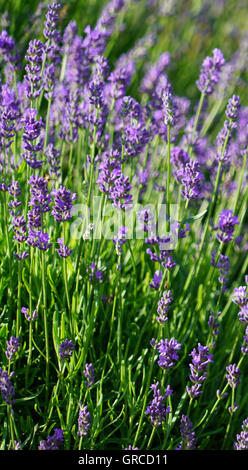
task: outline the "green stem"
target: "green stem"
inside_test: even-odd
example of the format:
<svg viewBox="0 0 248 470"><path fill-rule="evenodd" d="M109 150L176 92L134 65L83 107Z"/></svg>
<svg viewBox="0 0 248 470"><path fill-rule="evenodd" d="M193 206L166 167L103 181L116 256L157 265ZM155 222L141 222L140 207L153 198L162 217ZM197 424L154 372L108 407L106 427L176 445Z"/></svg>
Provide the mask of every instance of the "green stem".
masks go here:
<svg viewBox="0 0 248 470"><path fill-rule="evenodd" d="M228 439L229 434L232 420L233 412L234 411L231 411L228 423L226 430L224 439L222 448L224 451L226 443ZM231 405L231 410L233 410L234 406L235 388L236 387L232 386L232 390Z"/></svg>
<svg viewBox="0 0 248 470"><path fill-rule="evenodd" d="M152 430L147 446L147 450L149 450L151 446L154 436L156 430L156 426L153 426Z"/></svg>
<svg viewBox="0 0 248 470"><path fill-rule="evenodd" d="M242 168L240 176L239 184L237 193L234 205L233 212L235 214L239 201L242 187L244 177L245 169L246 171L247 157L247 151L244 156Z"/></svg>
<svg viewBox="0 0 248 470"><path fill-rule="evenodd" d="M206 93L202 92L200 98L198 105L198 106L194 123L194 126L192 136L192 140L189 149L189 154L190 158L192 157L193 147L194 140L196 131L197 130L197 126L199 121L200 115L202 108L205 96L205 94Z"/></svg>
<svg viewBox="0 0 248 470"><path fill-rule="evenodd" d="M51 103L51 99L52 98L48 99L48 104L46 116L46 121L45 136L44 141L43 152L45 151L48 143L48 139L49 123L50 115Z"/></svg>
<svg viewBox="0 0 248 470"><path fill-rule="evenodd" d="M171 176L170 153L170 127L171 126L167 125L167 176L166 195L166 204L167 208L166 213L166 232L169 232L170 228L170 182Z"/></svg>
<svg viewBox="0 0 248 470"><path fill-rule="evenodd" d="M66 300L68 312L69 316L70 315L71 309L70 303L70 299L68 285L67 267L66 262L66 258L63 258L63 270L64 282L65 288ZM63 236L64 244L66 244L66 232L65 221L63 224Z"/></svg>
<svg viewBox="0 0 248 470"><path fill-rule="evenodd" d="M46 399L48 398L48 394L49 374L49 359L50 361L49 352L49 342L48 325L47 316L48 318L47 311L47 299L46 292L45 271L45 254L42 250L41 257L41 269L42 281L43 303L43 318L44 326L45 340L46 362Z"/></svg>

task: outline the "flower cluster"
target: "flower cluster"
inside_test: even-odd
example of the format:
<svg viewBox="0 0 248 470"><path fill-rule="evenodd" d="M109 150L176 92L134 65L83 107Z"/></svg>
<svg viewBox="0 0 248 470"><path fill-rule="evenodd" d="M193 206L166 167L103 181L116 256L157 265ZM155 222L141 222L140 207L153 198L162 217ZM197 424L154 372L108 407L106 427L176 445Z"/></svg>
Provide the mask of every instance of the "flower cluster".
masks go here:
<svg viewBox="0 0 248 470"><path fill-rule="evenodd" d="M187 415L182 415L180 425L180 432L182 440L176 450L192 450L196 448L196 442L195 431L193 431L192 427L193 427L192 423Z"/></svg>
<svg viewBox="0 0 248 470"><path fill-rule="evenodd" d="M83 372L85 376L86 379L85 384L87 388L89 388L94 385L95 381L95 371L92 363L86 363L85 366L85 368Z"/></svg>
<svg viewBox="0 0 248 470"><path fill-rule="evenodd" d="M199 79L196 83L199 90L203 93L209 95L213 93L214 89L218 82L220 77L220 73L225 63L225 59L220 49L213 49L213 56L211 57L208 56L204 59Z"/></svg>
<svg viewBox="0 0 248 470"><path fill-rule="evenodd" d="M61 359L67 359L71 357L75 348L75 346L72 341L73 340L68 340L66 337L65 341L62 342L59 347L59 354Z"/></svg>
<svg viewBox="0 0 248 470"><path fill-rule="evenodd" d="M171 338L169 341L167 338L164 341L163 339L157 343L153 340L151 341L151 345L156 349L158 350L159 354L158 365L162 368L168 370L174 367L175 363L178 359L179 357L177 351L181 349L181 345L175 338Z"/></svg>
<svg viewBox="0 0 248 470"><path fill-rule="evenodd" d="M88 407L87 405L83 406L80 402L80 406L78 420L78 435L81 436L86 436L88 433L90 428L91 422L90 423L91 416L89 410L88 412Z"/></svg>
<svg viewBox="0 0 248 470"><path fill-rule="evenodd" d="M64 434L62 429L58 428L56 428L52 436L48 436L46 440L44 440L40 441L39 445L38 450L48 451L49 450L59 450L59 449L64 443Z"/></svg>
<svg viewBox="0 0 248 470"><path fill-rule="evenodd" d="M11 336L10 340L8 341L7 342L6 357L10 360L14 357L20 346L20 338L18 337Z"/></svg>
<svg viewBox="0 0 248 470"><path fill-rule="evenodd" d="M235 364L230 364L230 365L226 367L227 375L226 373L226 378L230 387L236 388L239 385L240 381L240 371L239 367Z"/></svg>
<svg viewBox="0 0 248 470"><path fill-rule="evenodd" d="M163 323L167 321L168 320L167 313L173 300L172 294L170 290L169 291L165 291L162 296L158 303L157 314L158 312L157 320L159 323Z"/></svg>
<svg viewBox="0 0 248 470"><path fill-rule="evenodd" d="M194 348L190 355L192 358L192 363L190 363L190 376L189 374L190 381L194 384L190 387L188 386L186 387L188 394L191 398L195 398L202 394L202 389L201 391L202 384L206 381L207 375L207 370L209 363L213 363L213 355L209 353L209 347L205 345L205 347L198 343L198 351Z"/></svg>
<svg viewBox="0 0 248 470"><path fill-rule="evenodd" d="M150 415L151 423L151 425L156 427L161 426L162 422L165 421L166 415L171 412L171 411L170 407L165 405L164 401L168 396L173 394L173 389L172 391L169 385L168 386L164 395L162 395L160 390L158 388L159 382L154 383L156 384L151 385L151 387L150 387L153 391L153 399L150 403L145 412L146 414Z"/></svg>
<svg viewBox="0 0 248 470"><path fill-rule="evenodd" d="M11 380L14 374L14 371L9 374L0 367L0 389L3 400L8 404L13 404L15 400L14 398L15 394L15 390Z"/></svg>
<svg viewBox="0 0 248 470"><path fill-rule="evenodd" d="M233 235L235 227L235 225L239 225L239 221L238 217L233 215L233 211L228 209L228 210L224 209L220 212L219 217L219 219L217 227L219 231L216 236L219 241L224 243L228 243L233 239Z"/></svg>
<svg viewBox="0 0 248 470"><path fill-rule="evenodd" d="M240 433L241 434L237 434L235 443L234 444L234 449L237 450L248 450L248 418L246 418L243 422L241 428L242 429Z"/></svg>

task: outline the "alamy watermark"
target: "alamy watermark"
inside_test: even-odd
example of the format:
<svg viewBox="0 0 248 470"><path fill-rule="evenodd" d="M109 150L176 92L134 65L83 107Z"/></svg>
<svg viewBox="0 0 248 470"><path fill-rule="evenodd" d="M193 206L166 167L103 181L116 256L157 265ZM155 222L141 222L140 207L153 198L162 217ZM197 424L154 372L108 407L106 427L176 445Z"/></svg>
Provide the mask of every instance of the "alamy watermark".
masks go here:
<svg viewBox="0 0 248 470"><path fill-rule="evenodd" d="M74 204L72 212L74 219L70 227L70 234L72 239L80 239L82 236L85 240L90 239L102 239L111 240L117 236L124 227L125 229L125 238L138 240L143 239L157 239L161 250L170 250L175 249L178 241L179 226L178 219L178 214L179 204L169 204L169 210L167 204L156 204L158 205L149 204L145 205L139 204L130 205L121 210L116 209L110 202L101 206L101 197L97 196L93 198L93 202L90 209L86 204Z"/></svg>

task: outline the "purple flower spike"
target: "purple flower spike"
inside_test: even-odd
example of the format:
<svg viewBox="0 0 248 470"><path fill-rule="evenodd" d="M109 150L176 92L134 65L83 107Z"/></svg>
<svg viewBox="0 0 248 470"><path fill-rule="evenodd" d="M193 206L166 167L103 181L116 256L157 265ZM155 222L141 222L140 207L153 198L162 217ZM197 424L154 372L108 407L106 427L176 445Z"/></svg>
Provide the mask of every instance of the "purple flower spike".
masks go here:
<svg viewBox="0 0 248 470"><path fill-rule="evenodd" d="M62 429L58 428L56 428L52 436L48 436L46 440L44 440L40 441L39 445L38 450L46 450L44 451L51 450L59 450L59 447L63 445L64 443L64 437Z"/></svg>
<svg viewBox="0 0 248 470"><path fill-rule="evenodd" d="M29 314L29 309L25 307L23 307L22 306L21 311L24 315L28 322L29 321L34 320L38 318L37 311L37 307L32 313L32 315Z"/></svg>
<svg viewBox="0 0 248 470"><path fill-rule="evenodd" d="M209 347L205 345L205 347L198 343L198 351L194 348L190 354L192 357L192 362L190 365L190 373L189 377L194 386L190 386L192 387L187 386L186 388L188 393L191 398L195 398L202 394L202 390L201 389L202 383L206 380L207 376L207 368L209 363L213 362L213 355L209 353Z"/></svg>
<svg viewBox="0 0 248 470"><path fill-rule="evenodd" d="M204 175L200 172L200 166L198 162L193 160L189 160L185 165L180 167L176 172L176 177L183 187L182 192L184 199L198 199L200 195L201 187L201 183L204 179Z"/></svg>
<svg viewBox="0 0 248 470"><path fill-rule="evenodd" d="M123 246L127 241L126 234L128 230L127 228L123 226L123 227L120 228L118 232L118 235L113 238L112 240L115 246L116 253L120 256L123 252Z"/></svg>
<svg viewBox="0 0 248 470"><path fill-rule="evenodd" d="M240 307L243 307L247 305L248 301L248 287L246 286L241 286L237 288L234 288L234 292L232 296L232 301Z"/></svg>
<svg viewBox="0 0 248 470"><path fill-rule="evenodd" d="M62 6L58 3L55 2L48 6L48 11L46 14L46 20L44 24L45 26L43 33L46 39L50 39L54 38L55 34L56 25L59 18L58 13L58 11L61 7Z"/></svg>
<svg viewBox="0 0 248 470"><path fill-rule="evenodd" d="M71 194L71 191L62 186L57 190L53 190L52 194L54 197L54 205L51 213L55 216L54 217L56 221L63 222L71 219L72 217L71 213L73 205L73 201L76 200L76 194Z"/></svg>
<svg viewBox="0 0 248 470"><path fill-rule="evenodd" d="M238 119L239 111L241 106L240 103L240 97L235 95L233 95L233 97L229 99L226 111L226 115L228 118L229 119L235 121Z"/></svg>
<svg viewBox="0 0 248 470"><path fill-rule="evenodd" d="M173 300L172 294L170 290L169 291L165 291L162 296L158 303L157 314L158 312L157 320L159 323L163 323L167 321L168 320L167 313Z"/></svg>
<svg viewBox="0 0 248 470"><path fill-rule="evenodd" d="M168 370L174 366L176 361L177 361L179 356L178 357L177 351L181 349L181 345L176 339L172 338L170 340L166 339L161 341L154 346L159 352L159 354L158 365L162 368Z"/></svg>
<svg viewBox="0 0 248 470"><path fill-rule="evenodd" d="M215 87L219 80L220 73L225 63L224 57L221 51L217 48L213 50L213 56L211 57L207 56L203 62L199 79L196 83L199 90L203 93L209 95L213 93Z"/></svg>
<svg viewBox="0 0 248 470"><path fill-rule="evenodd" d="M237 366L236 364L232 364L226 367L226 371L229 372L226 374L226 378L228 382L228 383L231 387L235 388L239 385L240 381L240 370Z"/></svg>
<svg viewBox="0 0 248 470"><path fill-rule="evenodd" d="M79 415L78 420L78 435L81 436L86 436L88 433L91 425L90 420L91 417L87 405L84 406L80 403Z"/></svg>
<svg viewBox="0 0 248 470"><path fill-rule="evenodd" d="M20 341L19 337L17 337L11 336L10 340L8 341L7 342L6 358L7 356L8 360L10 360L14 357L20 346Z"/></svg>
<svg viewBox="0 0 248 470"><path fill-rule="evenodd" d="M192 429L192 422L189 420L188 416L182 415L181 420L180 427L180 431L182 439L181 443L179 445L176 449L177 450L192 450L196 448L196 442L195 433Z"/></svg>
<svg viewBox="0 0 248 470"><path fill-rule="evenodd" d="M154 288L154 289L158 290L160 286L163 274L162 275L162 271L161 273L157 270L154 275L152 280L153 281L149 283L150 287Z"/></svg>
<svg viewBox="0 0 248 470"><path fill-rule="evenodd" d="M222 210L219 216L218 229L221 231L216 236L219 241L224 243L228 243L232 240L235 227L235 225L239 225L239 222L238 217L233 215L233 211L231 210Z"/></svg>
<svg viewBox="0 0 248 470"><path fill-rule="evenodd" d="M69 249L69 247L65 245L64 246L64 242L63 238L61 238L57 240L57 242L60 246L60 248L56 249L58 253L61 258L66 258L70 256L73 250Z"/></svg>
<svg viewBox="0 0 248 470"><path fill-rule="evenodd" d="M27 95L30 100L35 99L40 95L41 91L41 67L42 57L44 49L44 45L41 41L36 39L37 40L30 41L28 49L25 58L28 63L25 68L26 73L25 80L27 87Z"/></svg>
<svg viewBox="0 0 248 470"><path fill-rule="evenodd" d="M7 371L4 371L0 366L0 391L2 395L3 400L8 404L13 404L14 402L14 398L15 392L14 387L11 381L12 376L13 378L14 372L12 372L8 375Z"/></svg>
<svg viewBox="0 0 248 470"><path fill-rule="evenodd" d="M68 340L66 337L65 341L60 344L59 349L59 354L61 358L62 359L66 359L71 357L75 348L75 346L72 341L73 340Z"/></svg>
<svg viewBox="0 0 248 470"><path fill-rule="evenodd" d="M242 425L241 429L242 429L240 434L237 434L235 443L234 444L234 449L237 450L248 450L248 418L247 418L243 421Z"/></svg>
<svg viewBox="0 0 248 470"><path fill-rule="evenodd" d="M171 390L169 384L164 395L162 395L160 390L158 388L159 382L156 382L156 384L151 385L150 389L153 389L153 399L150 403L145 412L145 413L150 415L151 421L152 426L156 427L161 426L162 422L164 422L167 414L171 412L170 407L166 407L166 406L163 402L168 396L173 394L173 391Z"/></svg>
<svg viewBox="0 0 248 470"><path fill-rule="evenodd" d="M83 372L85 376L86 379L85 384L87 387L88 388L89 388L94 385L95 381L95 371L92 363L88 364L86 362L85 366L85 370Z"/></svg>

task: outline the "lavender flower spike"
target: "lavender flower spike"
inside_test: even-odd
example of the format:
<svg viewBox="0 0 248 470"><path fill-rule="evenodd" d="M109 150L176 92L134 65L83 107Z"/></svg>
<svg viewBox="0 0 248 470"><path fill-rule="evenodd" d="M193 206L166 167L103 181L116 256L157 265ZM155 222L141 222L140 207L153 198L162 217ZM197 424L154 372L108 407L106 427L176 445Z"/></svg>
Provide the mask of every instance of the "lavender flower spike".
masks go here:
<svg viewBox="0 0 248 470"><path fill-rule="evenodd" d="M8 404L13 404L14 402L14 398L15 392L14 387L11 381L11 379L15 372L11 372L8 376L8 372L3 370L0 366L0 391L2 395L3 400Z"/></svg>
<svg viewBox="0 0 248 470"><path fill-rule="evenodd" d="M248 450L248 418L247 418L243 421L242 426L242 428L241 433L236 436L236 440L234 444L234 449L237 450Z"/></svg>
<svg viewBox="0 0 248 470"><path fill-rule="evenodd" d="M177 351L181 349L181 345L176 339L172 338L170 340L166 339L161 341L155 345L153 346L158 350L160 355L159 356L158 365L162 368L166 369L167 370L173 367L178 358L178 356Z"/></svg>
<svg viewBox="0 0 248 470"><path fill-rule="evenodd" d="M226 371L228 372L225 377L226 377L227 380L229 385L234 388L235 388L239 385L240 381L240 369L238 368L236 364L232 364L226 367Z"/></svg>
<svg viewBox="0 0 248 470"><path fill-rule="evenodd" d="M11 340L7 341L7 345L6 356L8 359L9 360L11 360L18 350L20 346L20 341L19 337L10 336L12 337L9 339Z"/></svg>
<svg viewBox="0 0 248 470"><path fill-rule="evenodd" d="M145 412L145 413L150 415L151 419L151 422L152 426L157 426L155 427L161 426L162 422L165 421L166 415L171 412L170 407L166 407L166 406L163 402L168 396L173 394L173 392L170 388L170 386L167 387L166 392L163 396L158 388L159 382L156 382L156 384L151 385L150 389L153 389L153 399L150 403Z"/></svg>
<svg viewBox="0 0 248 470"><path fill-rule="evenodd" d="M167 313L171 304L173 300L171 291L169 290L170 291L165 291L162 296L158 303L157 314L158 312L157 320L159 323L163 323L167 321L168 320Z"/></svg>
<svg viewBox="0 0 248 470"><path fill-rule="evenodd" d="M189 417L185 415L182 415L181 420L180 427L180 431L182 439L181 443L180 444L176 449L177 450L192 450L196 448L196 442L195 433L192 429L192 423L189 419Z"/></svg>
<svg viewBox="0 0 248 470"><path fill-rule="evenodd" d="M199 396L202 392L201 388L202 384L207 378L207 368L209 363L214 361L212 359L213 355L209 353L209 347L205 345L205 347L198 343L198 351L194 348L190 354L192 357L192 362L190 365L190 373L189 377L194 386L190 386L192 387L187 386L186 388L188 393L191 398L195 398Z"/></svg>
<svg viewBox="0 0 248 470"><path fill-rule="evenodd" d="M62 360L63 359L69 358L71 357L73 352L75 348L74 344L73 344L72 340L68 340L66 337L65 341L60 344L59 349L59 354Z"/></svg>
<svg viewBox="0 0 248 470"><path fill-rule="evenodd" d="M92 363L88 364L86 362L85 366L85 370L83 372L86 379L85 384L89 389L93 384L94 386L95 380L95 371Z"/></svg>
<svg viewBox="0 0 248 470"><path fill-rule="evenodd" d="M39 445L38 450L59 450L59 448L64 442L64 438L62 429L58 428L56 428L53 435L52 436L48 436L46 440L44 440L40 441Z"/></svg>
<svg viewBox="0 0 248 470"><path fill-rule="evenodd" d="M219 241L225 243L229 243L232 239L235 226L236 225L240 224L239 223L238 217L233 215L233 211L231 210L225 210L225 209L220 212L219 216L218 229L221 231L216 236Z"/></svg>
<svg viewBox="0 0 248 470"><path fill-rule="evenodd" d="M78 420L78 435L81 436L85 436L87 435L90 428L90 413L88 410L88 409L87 405L84 406L80 403L79 415Z"/></svg>
<svg viewBox="0 0 248 470"><path fill-rule="evenodd" d="M215 85L218 83L220 75L221 70L225 63L224 57L221 51L217 48L213 50L213 57L206 57L203 62L199 79L196 83L199 90L207 95L209 95L213 93Z"/></svg>

